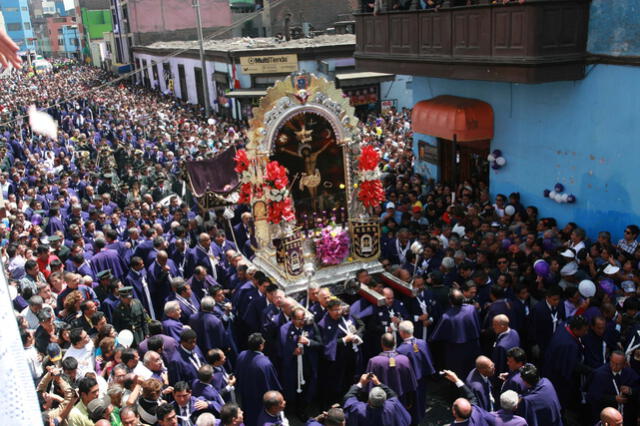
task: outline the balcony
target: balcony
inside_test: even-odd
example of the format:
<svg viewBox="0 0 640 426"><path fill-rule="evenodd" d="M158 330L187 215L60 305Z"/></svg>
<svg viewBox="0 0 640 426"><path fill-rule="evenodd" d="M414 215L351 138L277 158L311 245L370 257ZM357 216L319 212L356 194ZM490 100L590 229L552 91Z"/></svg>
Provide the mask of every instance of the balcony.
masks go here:
<svg viewBox="0 0 640 426"><path fill-rule="evenodd" d="M529 83L582 79L584 77L590 0L527 0L524 4L514 3L493 5L481 0L481 4L457 7L442 7L438 10L414 10L381 12L376 16L370 13L355 13L357 39L355 57L358 70L444 78Z"/></svg>

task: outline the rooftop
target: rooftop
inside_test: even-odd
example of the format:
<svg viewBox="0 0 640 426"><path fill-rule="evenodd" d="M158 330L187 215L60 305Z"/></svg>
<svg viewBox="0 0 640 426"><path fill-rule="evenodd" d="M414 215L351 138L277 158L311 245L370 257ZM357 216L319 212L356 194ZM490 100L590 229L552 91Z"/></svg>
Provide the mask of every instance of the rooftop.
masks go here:
<svg viewBox="0 0 640 426"><path fill-rule="evenodd" d="M257 50L271 50L275 51L282 50L315 48L326 46L355 45L356 41L355 35L351 34L342 34L338 35L322 35L311 38L304 38L287 41L283 40L279 41L272 37L268 38L255 38L243 37L220 40L208 40L204 42L204 51L240 52L249 52ZM198 50L198 41L171 41L169 42L157 42L144 47L145 49L158 50L173 50L188 49Z"/></svg>

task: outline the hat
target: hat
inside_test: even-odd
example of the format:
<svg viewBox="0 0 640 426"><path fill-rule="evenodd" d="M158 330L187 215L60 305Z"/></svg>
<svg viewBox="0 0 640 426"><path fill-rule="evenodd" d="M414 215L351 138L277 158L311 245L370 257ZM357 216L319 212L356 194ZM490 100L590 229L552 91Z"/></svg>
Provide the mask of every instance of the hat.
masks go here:
<svg viewBox="0 0 640 426"><path fill-rule="evenodd" d="M87 406L87 410L89 417L92 421L96 421L102 418L107 410L110 404L110 402L105 399L101 398L96 398L90 402Z"/></svg>
<svg viewBox="0 0 640 426"><path fill-rule="evenodd" d="M418 213L422 211L422 208L420 206L416 205L414 206L413 206L412 210L414 213Z"/></svg>
<svg viewBox="0 0 640 426"><path fill-rule="evenodd" d="M126 286L119 289L118 293L120 297L131 298L133 298L133 287L131 286Z"/></svg>
<svg viewBox="0 0 640 426"><path fill-rule="evenodd" d="M560 271L561 276L571 276L575 275L578 269L577 263L572 261L572 262L567 263Z"/></svg>
<svg viewBox="0 0 640 426"><path fill-rule="evenodd" d="M621 282L621 286L624 292L627 293L635 292L636 290L636 286L634 282L629 280L628 280Z"/></svg>
<svg viewBox="0 0 640 426"><path fill-rule="evenodd" d="M49 243L53 243L57 242L61 240L61 237L57 235L53 235L49 237L48 238Z"/></svg>
<svg viewBox="0 0 640 426"><path fill-rule="evenodd" d="M570 258L572 259L575 258L575 251L569 247L562 252L559 254L563 257Z"/></svg>
<svg viewBox="0 0 640 426"><path fill-rule="evenodd" d="M113 179L114 176L113 173L107 173L103 175L103 178L106 179Z"/></svg>
<svg viewBox="0 0 640 426"><path fill-rule="evenodd" d="M609 264L609 265L606 266L603 271L605 275L612 275L617 273L618 271L619 273L620 268L617 266Z"/></svg>
<svg viewBox="0 0 640 426"><path fill-rule="evenodd" d="M383 406L387 398L386 393L381 387L377 386L372 388L369 394L368 401L371 406L375 408L378 408Z"/></svg>
<svg viewBox="0 0 640 426"><path fill-rule="evenodd" d="M111 278L111 273L110 269L106 269L97 273L96 276L99 280L107 278Z"/></svg>
<svg viewBox="0 0 640 426"><path fill-rule="evenodd" d="M60 346L56 343L49 343L46 350L49 357L50 361L55 362L56 362L62 359L62 352Z"/></svg>
<svg viewBox="0 0 640 426"><path fill-rule="evenodd" d="M386 205L386 209L395 209L395 204L392 202L388 202Z"/></svg>

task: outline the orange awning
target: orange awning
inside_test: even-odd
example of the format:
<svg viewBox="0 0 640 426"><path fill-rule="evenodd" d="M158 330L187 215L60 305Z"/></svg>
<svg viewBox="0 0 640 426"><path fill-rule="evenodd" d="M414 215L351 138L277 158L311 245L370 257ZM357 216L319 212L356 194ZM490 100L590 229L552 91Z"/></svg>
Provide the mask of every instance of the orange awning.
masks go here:
<svg viewBox="0 0 640 426"><path fill-rule="evenodd" d="M487 103L479 100L446 95L442 95L429 100L420 101L414 107L412 113L412 129L416 132L441 138L460 142L492 139L494 134L493 123L493 108Z"/></svg>

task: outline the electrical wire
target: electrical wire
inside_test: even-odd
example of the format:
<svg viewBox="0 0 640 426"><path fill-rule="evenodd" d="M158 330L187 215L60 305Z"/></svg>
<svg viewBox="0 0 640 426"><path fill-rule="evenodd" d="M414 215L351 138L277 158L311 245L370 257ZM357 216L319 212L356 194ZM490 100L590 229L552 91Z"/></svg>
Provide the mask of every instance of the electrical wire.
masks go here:
<svg viewBox="0 0 640 426"><path fill-rule="evenodd" d="M149 69L158 64L167 62L168 60L192 49L192 47L178 49L161 58L153 64L147 65L124 74L109 81L65 98L58 102L48 107L55 107L89 93L91 93L102 88L126 79ZM203 43L207 41L212 40L216 37L260 16L264 13L264 8L256 12L251 13L227 27L221 28L203 39ZM29 116L25 114L8 121L0 123L0 127L6 126L25 119ZM289 0L275 0L270 7L275 7Z"/></svg>

